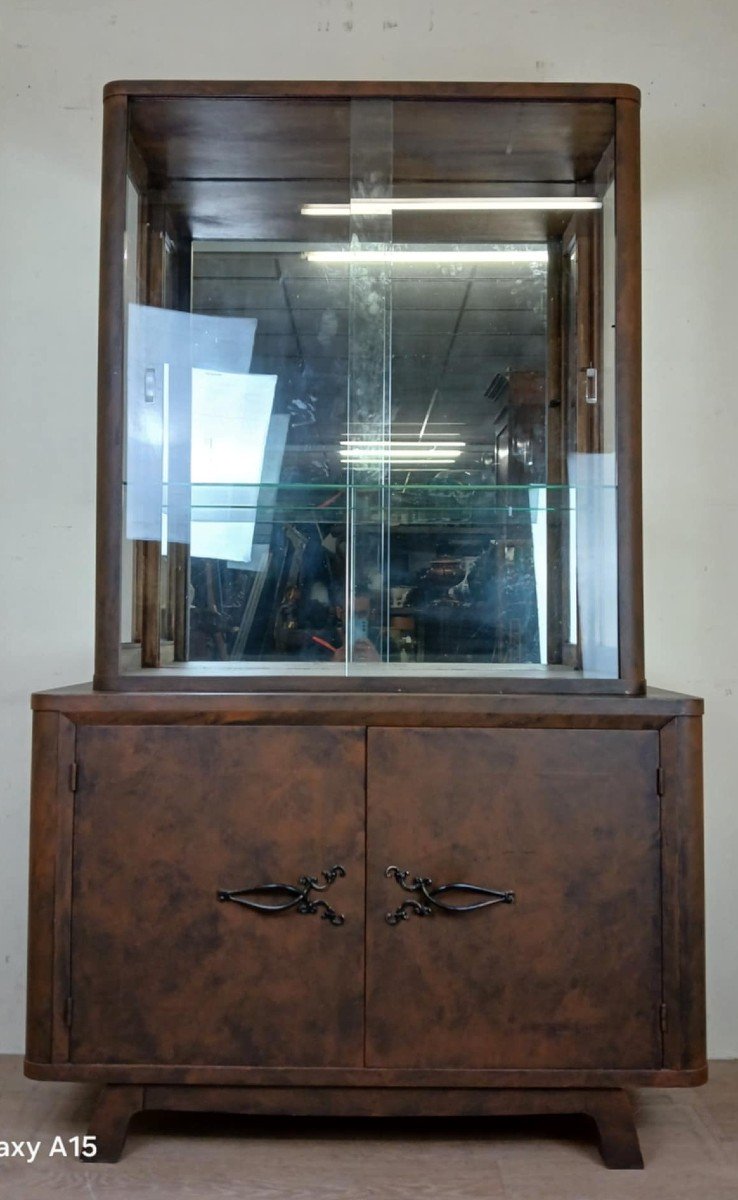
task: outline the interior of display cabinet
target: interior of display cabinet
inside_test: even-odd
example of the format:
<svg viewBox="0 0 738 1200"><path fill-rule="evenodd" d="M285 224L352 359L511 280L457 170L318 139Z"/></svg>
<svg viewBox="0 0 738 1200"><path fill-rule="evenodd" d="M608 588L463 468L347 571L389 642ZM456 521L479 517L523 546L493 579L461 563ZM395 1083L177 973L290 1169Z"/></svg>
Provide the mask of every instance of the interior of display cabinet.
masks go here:
<svg viewBox="0 0 738 1200"><path fill-rule="evenodd" d="M128 678L385 679L608 685L619 680L615 334L614 103L351 99L145 98L128 103L128 169L125 225L126 399L121 580L121 668Z"/></svg>

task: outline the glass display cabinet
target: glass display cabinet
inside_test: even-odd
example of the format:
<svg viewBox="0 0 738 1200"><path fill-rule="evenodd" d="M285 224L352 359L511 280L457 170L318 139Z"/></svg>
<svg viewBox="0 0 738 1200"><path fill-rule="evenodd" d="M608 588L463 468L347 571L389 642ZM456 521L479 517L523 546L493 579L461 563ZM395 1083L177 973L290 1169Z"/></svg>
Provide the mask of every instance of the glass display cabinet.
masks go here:
<svg viewBox="0 0 738 1200"><path fill-rule="evenodd" d="M705 1079L701 816L701 701L645 687L641 556L639 92L626 84L125 83L107 86L104 107L99 368L97 609L94 683L35 695L27 1073L39 1079L97 1079L103 1088L90 1126L101 1162L120 1155L130 1114L148 1108L391 1116L579 1112L594 1118L608 1166L642 1165L626 1087L696 1085Z"/></svg>
<svg viewBox="0 0 738 1200"><path fill-rule="evenodd" d="M639 692L643 690L637 424L639 275L637 128L602 87L582 102L567 88L527 102L495 89L489 95L312 89L307 95L285 86L279 95L135 95L110 118L102 304L100 616L97 673L103 687L251 687L405 685L441 679L451 687Z"/></svg>

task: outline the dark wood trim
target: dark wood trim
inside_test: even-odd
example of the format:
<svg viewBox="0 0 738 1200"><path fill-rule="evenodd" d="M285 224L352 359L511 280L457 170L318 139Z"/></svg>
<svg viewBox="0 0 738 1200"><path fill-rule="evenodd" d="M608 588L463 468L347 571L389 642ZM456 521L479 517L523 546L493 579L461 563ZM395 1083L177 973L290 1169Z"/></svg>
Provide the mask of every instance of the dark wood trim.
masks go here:
<svg viewBox="0 0 738 1200"><path fill-rule="evenodd" d="M653 690L643 697L594 696L590 697L552 695L532 698L517 694L498 695L438 693L419 695L396 693L327 692L314 694L269 692L228 694L202 691L196 695L179 692L171 693L99 692L87 684L35 694L32 699L34 710L64 712L77 722L90 719L158 722L169 719L194 723L270 721L281 723L297 720L307 723L344 722L365 724L411 722L417 725L527 724L535 727L561 721L570 726L593 727L604 721L618 727L659 728L677 716L700 716L704 703L697 698Z"/></svg>
<svg viewBox="0 0 738 1200"><path fill-rule="evenodd" d="M601 201L615 177L615 142L614 137L608 145L595 169L593 180L595 188L595 193Z"/></svg>
<svg viewBox="0 0 738 1200"><path fill-rule="evenodd" d="M670 1069L689 1069L702 1066L706 1059L703 806L702 781L702 729L700 719L677 717L661 731L661 759L664 781L662 807L663 907L663 996L665 1005L664 1066Z"/></svg>
<svg viewBox="0 0 738 1200"><path fill-rule="evenodd" d="M27 1078L68 1082L103 1082L126 1083L147 1086L154 1084L168 1085L317 1087L324 1086L359 1088L374 1086L388 1089L399 1087L547 1088L626 1087L686 1087L699 1085L707 1079L707 1067L687 1071L643 1069L622 1070L603 1068L572 1070L543 1070L501 1069L488 1071L462 1070L424 1070L360 1068L252 1068L240 1066L226 1066L123 1064L42 1063L25 1059L24 1072Z"/></svg>
<svg viewBox="0 0 738 1200"><path fill-rule="evenodd" d="M142 566L141 581L141 661L143 666L149 669L161 667L161 606L160 595L162 566L161 543L151 540L140 542L142 549L140 561Z"/></svg>
<svg viewBox="0 0 738 1200"><path fill-rule="evenodd" d="M145 1110L233 1112L251 1115L278 1115L376 1118L526 1116L556 1114L580 1114L590 1117L596 1125L602 1159L607 1167L618 1169L641 1169L643 1165L630 1097L622 1089L513 1089L481 1091L477 1089L397 1089L389 1094L380 1088L349 1092L340 1088L297 1089L279 1088L180 1088L150 1087L143 1090Z"/></svg>
<svg viewBox="0 0 738 1200"><path fill-rule="evenodd" d="M84 1158L82 1162L111 1163L117 1162L123 1150L131 1117L145 1107L143 1087L107 1085L100 1092L91 1116L88 1132L96 1141L96 1153L94 1158Z"/></svg>
<svg viewBox="0 0 738 1200"><path fill-rule="evenodd" d="M95 675L101 686L118 675L121 620L122 455L124 408L124 245L126 210L127 102L124 96L114 95L105 102L103 120L98 375L97 488Z"/></svg>
<svg viewBox="0 0 738 1200"><path fill-rule="evenodd" d="M405 99L456 99L460 100L493 99L516 101L615 101L619 99L640 103L640 90L633 85L616 83L567 83L459 82L435 81L421 82L355 81L268 81L117 80L106 83L103 94L105 99L121 96L159 98L192 97L212 98L283 97L305 96L313 98L394 97Z"/></svg>
<svg viewBox="0 0 738 1200"><path fill-rule="evenodd" d="M641 461L641 254L639 106L629 98L616 101L616 130L615 145L616 167L615 221L616 251L616 359L615 366L617 413L619 648L621 678L635 690L645 685L643 625L643 569Z"/></svg>
<svg viewBox="0 0 738 1200"><path fill-rule="evenodd" d="M141 639L141 665L146 668L158 668L161 664L162 631L161 626L161 589L162 563L161 542L152 540L141 542L141 553L139 561L141 566L140 611L137 615L140 619ZM143 303L155 307L165 306L165 235L166 211L164 206L147 200L147 220L142 239L145 243L146 277Z"/></svg>
<svg viewBox="0 0 738 1200"><path fill-rule="evenodd" d="M71 937L74 803L75 799L71 773L76 757L76 727L67 716L60 716L57 749L56 823L57 848L53 928L54 950L54 975L52 1029L52 1061L65 1063L69 1058L69 1024L67 1006L71 991Z"/></svg>
<svg viewBox="0 0 738 1200"><path fill-rule="evenodd" d="M588 1093L583 1093L581 1102L588 1105L584 1110L596 1123L601 1155L605 1166L612 1169L642 1169L644 1165L634 1119L633 1105L629 1094L622 1090L589 1092L590 1099L587 1103Z"/></svg>
<svg viewBox="0 0 738 1200"><path fill-rule="evenodd" d="M138 1111L228 1112L256 1116L274 1115L366 1118L469 1117L579 1114L590 1117L596 1126L602 1159L609 1169L638 1169L643 1167L631 1100L627 1093L619 1088L481 1090L477 1089L424 1089L402 1088L388 1093L384 1089L301 1088L182 1087L107 1085L99 1095L88 1131L96 1139L97 1153L89 1162L118 1162L124 1147L130 1118Z"/></svg>
<svg viewBox="0 0 738 1200"><path fill-rule="evenodd" d="M366 696L389 691L410 695L434 695L442 689L450 694L467 695L596 695L643 695L643 687L619 679L491 676L474 679L451 679L431 676L410 681L405 676L365 677L253 675L242 671L221 675L203 671L203 663L190 663L180 668L125 672L102 683L96 679L96 687L106 691L144 693L179 692L192 694L207 691L232 693L284 692L302 695L307 703L312 703L312 696L327 692L338 693L360 693Z"/></svg>
<svg viewBox="0 0 738 1200"><path fill-rule="evenodd" d="M564 441L562 292L563 272L562 238L556 237L548 240L547 307L546 417L547 481L553 484L563 484L566 478ZM558 567L564 561L565 541L564 533L565 521L564 504L557 508L549 502L547 516L547 536L549 549L547 572L548 596L547 637L547 658L550 663L562 663L564 644L564 611L562 580L566 573Z"/></svg>
<svg viewBox="0 0 738 1200"><path fill-rule="evenodd" d="M189 614L188 595L190 572L190 546L182 543L170 543L168 550L169 572L169 591L171 611L171 637L173 644L174 662L184 662L188 660L189 632Z"/></svg>
<svg viewBox="0 0 738 1200"><path fill-rule="evenodd" d="M167 633L173 644L174 662L184 662L188 660L189 650L189 629L190 617L189 606L190 548L188 544L169 542L167 555L169 574L168 604L170 627ZM172 229L172 247L168 262L168 282L171 291L170 306L181 311L191 311L191 273L192 239L184 234Z"/></svg>
<svg viewBox="0 0 738 1200"><path fill-rule="evenodd" d="M56 712L35 712L33 722L29 882L29 914L27 970L26 1051L30 1058L50 1061L52 1052L51 998L54 992L54 902L57 856L57 789L58 733L60 718Z"/></svg>

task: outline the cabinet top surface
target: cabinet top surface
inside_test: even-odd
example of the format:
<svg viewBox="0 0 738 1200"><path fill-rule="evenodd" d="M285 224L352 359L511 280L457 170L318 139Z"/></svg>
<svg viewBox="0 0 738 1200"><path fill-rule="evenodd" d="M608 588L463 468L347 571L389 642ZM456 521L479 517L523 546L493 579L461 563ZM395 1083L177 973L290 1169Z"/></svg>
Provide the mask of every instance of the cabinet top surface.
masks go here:
<svg viewBox="0 0 738 1200"><path fill-rule="evenodd" d="M104 87L104 99L116 96L139 97L213 97L232 98L254 96L309 96L342 97L357 96L480 99L537 100L630 100L640 103L640 90L632 84L603 82L593 83L507 82L473 81L456 82L444 81L315 81L145 80L114 80Z"/></svg>
<svg viewBox="0 0 738 1200"><path fill-rule="evenodd" d="M42 711L117 713L166 713L219 712L268 713L276 716L299 712L312 714L318 723L329 714L344 716L349 724L360 718L372 722L386 715L440 718L451 724L463 724L466 717L505 715L517 718L526 715L588 717L699 716L704 710L703 700L692 696L650 687L644 696L588 695L455 694L449 693L414 694L409 692L363 693L359 691L338 693L306 693L160 692L154 693L97 691L87 682L35 693L32 698L32 709Z"/></svg>

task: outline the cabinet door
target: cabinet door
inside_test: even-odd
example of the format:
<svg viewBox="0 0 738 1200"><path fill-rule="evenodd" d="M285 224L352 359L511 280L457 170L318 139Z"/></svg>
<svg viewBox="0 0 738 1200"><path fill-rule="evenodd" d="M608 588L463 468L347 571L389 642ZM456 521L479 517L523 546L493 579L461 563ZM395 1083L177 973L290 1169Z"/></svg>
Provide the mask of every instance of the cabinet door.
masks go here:
<svg viewBox="0 0 738 1200"><path fill-rule="evenodd" d="M378 729L369 731L367 885L367 1064L386 1067L515 1068L658 1067L661 1062L660 1011L660 813L657 793L658 733L639 731ZM388 866L409 872L404 886L411 887L415 876L429 878L426 891L459 882L514 895L514 900L454 914L436 907L419 892L405 892ZM495 896L449 889L435 896L443 905L485 903ZM406 901L431 909L425 916L406 906L405 917L392 925L385 919Z"/></svg>
<svg viewBox="0 0 738 1200"><path fill-rule="evenodd" d="M306 727L82 727L78 734L79 783L75 809L71 971L73 1003L72 1061L97 1062L271 1065L360 1065L363 1060L364 731ZM281 912L263 913L232 900L219 900L219 893L285 883L298 891L301 876L317 877L336 865L346 870L324 891L311 890L308 898L328 904L346 920L340 925L324 919L326 908L301 914L298 904ZM241 897L251 903L284 904L296 898L290 891L264 891Z"/></svg>

